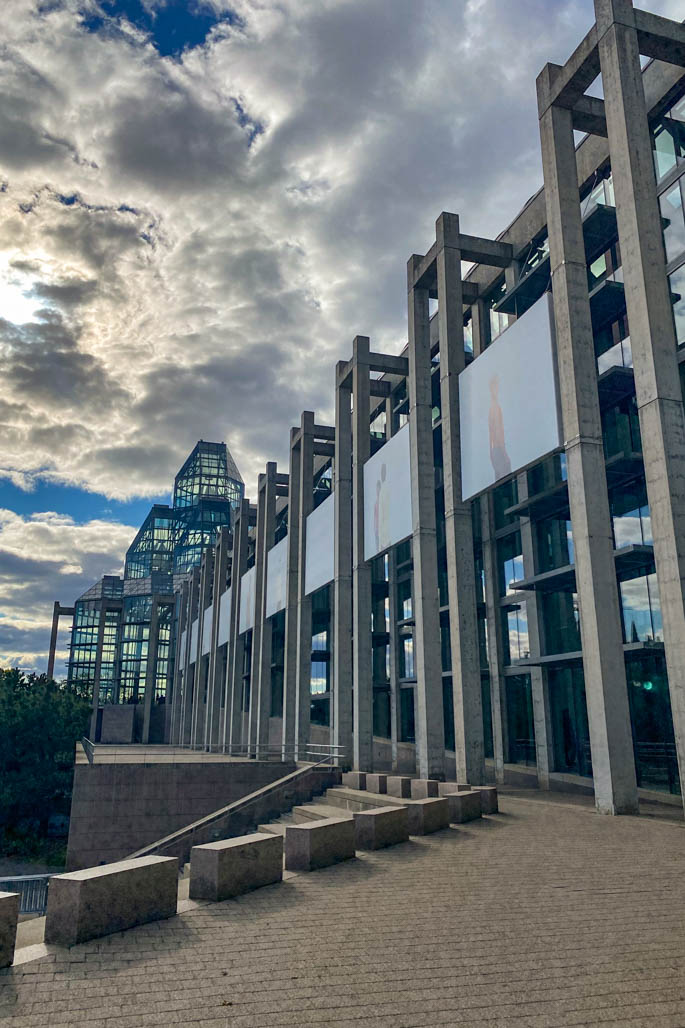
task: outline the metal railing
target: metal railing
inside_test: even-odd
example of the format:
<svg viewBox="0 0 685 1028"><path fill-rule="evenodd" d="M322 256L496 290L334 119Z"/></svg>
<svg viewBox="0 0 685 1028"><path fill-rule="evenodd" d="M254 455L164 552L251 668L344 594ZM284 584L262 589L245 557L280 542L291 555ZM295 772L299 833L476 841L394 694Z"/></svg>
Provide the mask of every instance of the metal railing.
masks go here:
<svg viewBox="0 0 685 1028"><path fill-rule="evenodd" d="M84 751L89 762L92 765L94 761L95 749L93 742L86 737L82 737L81 741Z"/></svg>
<svg viewBox="0 0 685 1028"><path fill-rule="evenodd" d="M36 914L41 915L45 913L47 906L48 884L52 875L48 874L41 875L0 878L0 892L20 893L20 914Z"/></svg>
<svg viewBox="0 0 685 1028"><path fill-rule="evenodd" d="M181 867L188 857L193 838L199 832L237 814L244 813L284 787L290 785L314 772L319 768L323 769L324 764L334 768L339 757L328 752L323 757L296 770L244 797L235 801L144 847L129 855L128 859L151 855L183 843L187 850L186 858L181 860ZM225 837L222 831L217 831L214 835L214 839Z"/></svg>
<svg viewBox="0 0 685 1028"><path fill-rule="evenodd" d="M284 760L317 761L323 756L336 765L344 758L344 746L326 743L313 743L309 742L303 745L290 745L262 746L255 744L249 745L244 743L228 745L215 744L207 745L199 742L194 744L189 743L173 744L176 748L197 752L202 752L261 760Z"/></svg>

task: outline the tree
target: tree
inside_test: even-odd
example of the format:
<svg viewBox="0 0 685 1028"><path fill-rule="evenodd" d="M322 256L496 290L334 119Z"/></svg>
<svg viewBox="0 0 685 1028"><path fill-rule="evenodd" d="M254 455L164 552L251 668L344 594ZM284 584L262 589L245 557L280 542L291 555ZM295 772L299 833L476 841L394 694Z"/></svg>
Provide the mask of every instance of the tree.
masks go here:
<svg viewBox="0 0 685 1028"><path fill-rule="evenodd" d="M75 744L86 732L91 709L89 700L76 689L50 679L44 674L27 673L14 669L0 669L0 834L5 833L6 847L28 835L37 841L47 836L48 820L52 814L69 814L73 776Z"/></svg>

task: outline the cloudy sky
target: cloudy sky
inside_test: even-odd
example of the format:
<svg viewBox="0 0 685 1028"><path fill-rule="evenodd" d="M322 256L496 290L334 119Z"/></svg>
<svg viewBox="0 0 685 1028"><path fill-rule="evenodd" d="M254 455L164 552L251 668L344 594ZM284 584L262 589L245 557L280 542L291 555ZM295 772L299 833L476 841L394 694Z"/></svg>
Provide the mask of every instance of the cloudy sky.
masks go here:
<svg viewBox="0 0 685 1028"><path fill-rule="evenodd" d="M198 438L228 441L251 493L266 459L287 460L288 430L305 408L331 418L334 363L349 355L354 334L369 334L376 349L398 352L406 338L406 259L429 246L440 210L457 211L466 232L497 235L541 183L534 80L545 61L563 62L592 23L592 0L2 0L0 74L0 664L45 667L53 599L69 603L99 576L120 570L125 549L152 501L167 502L172 476ZM684 0L652 0L643 5L673 17L685 17Z"/></svg>

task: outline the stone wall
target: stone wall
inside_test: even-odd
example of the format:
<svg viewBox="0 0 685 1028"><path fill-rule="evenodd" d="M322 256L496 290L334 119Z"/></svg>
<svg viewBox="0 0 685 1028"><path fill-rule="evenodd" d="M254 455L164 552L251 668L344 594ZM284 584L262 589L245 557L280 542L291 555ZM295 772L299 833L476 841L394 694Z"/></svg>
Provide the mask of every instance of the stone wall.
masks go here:
<svg viewBox="0 0 685 1028"><path fill-rule="evenodd" d="M75 768L67 858L67 870L75 870L118 860L218 809L292 772L296 767L292 763L244 761L220 762L215 759L200 762L124 763L77 764Z"/></svg>

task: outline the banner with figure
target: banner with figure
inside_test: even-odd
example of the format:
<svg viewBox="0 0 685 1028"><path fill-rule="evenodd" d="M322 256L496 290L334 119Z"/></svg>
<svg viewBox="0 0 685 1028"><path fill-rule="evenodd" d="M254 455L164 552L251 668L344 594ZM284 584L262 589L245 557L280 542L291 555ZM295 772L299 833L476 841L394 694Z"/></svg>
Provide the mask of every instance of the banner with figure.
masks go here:
<svg viewBox="0 0 685 1028"><path fill-rule="evenodd" d="M410 460L409 428L407 424L380 448L364 465L364 558L369 560L405 539L412 534L411 477Z"/></svg>
<svg viewBox="0 0 685 1028"><path fill-rule="evenodd" d="M556 450L562 445L557 378L551 328L551 312L546 294L507 329L459 375L460 435L462 475L462 499L467 500Z"/></svg>

